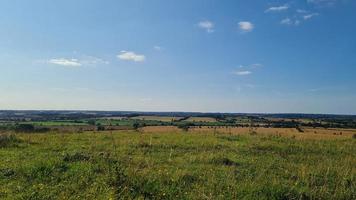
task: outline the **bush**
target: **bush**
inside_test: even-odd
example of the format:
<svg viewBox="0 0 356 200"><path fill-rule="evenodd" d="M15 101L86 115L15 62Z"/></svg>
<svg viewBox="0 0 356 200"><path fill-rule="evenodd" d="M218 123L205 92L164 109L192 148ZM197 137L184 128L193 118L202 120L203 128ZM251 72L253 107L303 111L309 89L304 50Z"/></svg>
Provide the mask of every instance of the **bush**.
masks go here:
<svg viewBox="0 0 356 200"><path fill-rule="evenodd" d="M34 132L41 133L45 133L50 131L51 129L47 127L38 127L40 128L35 128Z"/></svg>
<svg viewBox="0 0 356 200"><path fill-rule="evenodd" d="M134 122L132 126L134 130L137 130L140 126L140 124L136 122L135 123Z"/></svg>
<svg viewBox="0 0 356 200"><path fill-rule="evenodd" d="M180 129L181 129L186 132L189 130L190 126L194 126L194 123L181 123L183 124L179 124L177 127Z"/></svg>
<svg viewBox="0 0 356 200"><path fill-rule="evenodd" d="M26 133L30 132L34 132L35 130L35 129L34 125L30 124L18 124L20 125L16 125L15 130L17 132L26 132Z"/></svg>
<svg viewBox="0 0 356 200"><path fill-rule="evenodd" d="M97 127L97 131L105 131L105 127L101 125L98 125Z"/></svg>

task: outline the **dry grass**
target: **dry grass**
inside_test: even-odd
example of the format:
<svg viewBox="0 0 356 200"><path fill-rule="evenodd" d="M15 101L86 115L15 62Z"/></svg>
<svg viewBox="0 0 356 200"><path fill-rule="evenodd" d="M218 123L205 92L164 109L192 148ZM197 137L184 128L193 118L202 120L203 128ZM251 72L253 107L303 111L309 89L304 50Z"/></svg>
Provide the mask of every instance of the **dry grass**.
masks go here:
<svg viewBox="0 0 356 200"><path fill-rule="evenodd" d="M148 133L166 133L173 132L177 132L180 130L175 126L149 126L139 129L143 132Z"/></svg>
<svg viewBox="0 0 356 200"><path fill-rule="evenodd" d="M275 135L288 137L292 137L298 139L339 139L352 138L353 134L356 134L356 129L334 129L314 128L316 129L310 128L302 128L304 132L302 133L297 130L298 129L292 128L253 128L252 131L257 134L264 135ZM189 131L194 133L214 132L218 134L226 134L239 135L248 134L251 132L251 129L247 127L217 127L216 129L213 127L192 127Z"/></svg>

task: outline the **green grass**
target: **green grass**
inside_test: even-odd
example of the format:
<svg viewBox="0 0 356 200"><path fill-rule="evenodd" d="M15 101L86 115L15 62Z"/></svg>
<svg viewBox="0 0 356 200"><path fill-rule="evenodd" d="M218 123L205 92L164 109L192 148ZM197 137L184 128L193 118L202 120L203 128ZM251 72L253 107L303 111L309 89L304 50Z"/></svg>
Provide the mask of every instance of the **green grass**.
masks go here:
<svg viewBox="0 0 356 200"><path fill-rule="evenodd" d="M19 122L19 124L31 124L35 126L69 126L84 125L88 125L86 121L80 121L76 122L72 120L59 120L57 121L35 121ZM0 122L0 126L13 126L17 123L13 122L2 122L1 124Z"/></svg>
<svg viewBox="0 0 356 200"><path fill-rule="evenodd" d="M356 199L356 139L334 140L301 140L272 136L249 135L237 136L205 134L174 133L168 134L144 134L128 132L102 133L65 134L20 134L4 140L7 145L0 146L0 199Z"/></svg>
<svg viewBox="0 0 356 200"><path fill-rule="evenodd" d="M70 126L83 125L87 125L87 123L83 121L84 122L80 122L68 121L70 120L66 121L65 120L61 121L42 121L26 122L22 124L31 124L37 126Z"/></svg>

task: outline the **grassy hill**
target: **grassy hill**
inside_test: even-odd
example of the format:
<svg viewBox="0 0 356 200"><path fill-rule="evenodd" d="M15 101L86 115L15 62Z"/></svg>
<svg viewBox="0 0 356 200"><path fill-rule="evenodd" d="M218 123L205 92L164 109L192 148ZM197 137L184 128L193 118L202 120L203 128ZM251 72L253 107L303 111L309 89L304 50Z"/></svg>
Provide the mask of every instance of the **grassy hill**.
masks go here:
<svg viewBox="0 0 356 200"><path fill-rule="evenodd" d="M207 131L203 133L189 133L179 131L171 132L149 133L140 133L133 131L101 132L87 132L80 134L62 134L58 133L2 135L0 141L0 199L356 199L356 140L351 138L333 139L300 139L288 136L239 134L240 135L217 134Z"/></svg>

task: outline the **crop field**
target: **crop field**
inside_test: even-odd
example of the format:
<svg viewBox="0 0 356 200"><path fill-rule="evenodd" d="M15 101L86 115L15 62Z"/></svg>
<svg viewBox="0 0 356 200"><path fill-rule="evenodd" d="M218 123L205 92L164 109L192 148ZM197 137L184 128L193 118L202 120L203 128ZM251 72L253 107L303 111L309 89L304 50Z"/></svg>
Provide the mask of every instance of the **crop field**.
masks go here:
<svg viewBox="0 0 356 200"><path fill-rule="evenodd" d="M214 133L214 129L191 129L185 132L175 127L146 127L141 131L129 131L69 133L56 132L43 134L3 133L0 137L0 199L346 199L356 199L356 140L350 135L352 131L344 130L345 134L321 133L332 136L328 140L304 137L302 141L292 135L313 135L315 132L300 132L287 129L279 129L279 134L274 134L276 129L267 134L267 130L259 129L252 133L248 128L235 130L232 135L223 127Z"/></svg>
<svg viewBox="0 0 356 200"><path fill-rule="evenodd" d="M139 116L135 117L131 117L130 119L145 120L155 121L168 122L172 122L172 121L181 119L183 117L176 117L160 116Z"/></svg>
<svg viewBox="0 0 356 200"><path fill-rule="evenodd" d="M189 131L193 133L206 133L206 132L218 134L240 135L252 132L252 134L257 134L267 136L273 136L290 137L302 139L343 139L352 138L356 133L356 129L340 129L332 128L334 129L314 128L304 128L300 129L304 132L299 131L295 128L260 128L238 127L209 127L203 126L205 127L192 127ZM165 129L164 126L160 128Z"/></svg>
<svg viewBox="0 0 356 200"><path fill-rule="evenodd" d="M216 122L217 120L211 117L190 117L186 120L184 121L193 122Z"/></svg>

